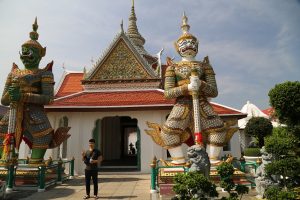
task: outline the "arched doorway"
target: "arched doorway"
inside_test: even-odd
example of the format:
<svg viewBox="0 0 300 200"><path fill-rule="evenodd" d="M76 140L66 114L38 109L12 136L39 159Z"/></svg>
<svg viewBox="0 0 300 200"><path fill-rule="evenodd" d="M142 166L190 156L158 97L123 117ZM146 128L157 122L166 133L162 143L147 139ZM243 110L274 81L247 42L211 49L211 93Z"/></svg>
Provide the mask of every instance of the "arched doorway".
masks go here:
<svg viewBox="0 0 300 200"><path fill-rule="evenodd" d="M137 125L137 119L133 119L128 116L116 116L112 117L105 117L102 119L96 121L96 125L93 131L93 137L96 141L96 146L102 151L104 159L101 166L98 167L102 170L111 171L122 170L140 170L140 132Z"/></svg>

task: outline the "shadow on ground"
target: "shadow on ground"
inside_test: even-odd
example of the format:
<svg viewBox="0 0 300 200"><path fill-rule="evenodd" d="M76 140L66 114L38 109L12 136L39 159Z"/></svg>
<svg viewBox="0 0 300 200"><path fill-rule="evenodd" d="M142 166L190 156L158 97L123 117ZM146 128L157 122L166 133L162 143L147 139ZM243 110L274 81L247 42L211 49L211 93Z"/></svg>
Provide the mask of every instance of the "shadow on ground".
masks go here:
<svg viewBox="0 0 300 200"><path fill-rule="evenodd" d="M13 191L12 193L6 194L5 200L19 200L19 199L28 197L36 192L35 190L30 190L32 191L27 190L29 191Z"/></svg>
<svg viewBox="0 0 300 200"><path fill-rule="evenodd" d="M54 185L49 187L48 187L45 192L43 192L37 193L37 191L35 190L14 190L12 193L6 194L5 200L13 200L26 199L30 199L30 196L36 193L41 197L42 200L46 200L56 198L60 198L66 196L66 194L69 195L75 193L75 190L66 188L65 187L61 188L57 188L58 185ZM74 186L83 184L81 179L75 179L73 180L68 180L66 181L61 185L58 186L63 186L72 185ZM55 192L55 194L54 195L52 188L56 187Z"/></svg>
<svg viewBox="0 0 300 200"><path fill-rule="evenodd" d="M120 196L106 197L101 197L98 199L126 199L133 198L137 198L137 196L133 196L132 195L128 196Z"/></svg>
<svg viewBox="0 0 300 200"><path fill-rule="evenodd" d="M99 183L110 182L129 182L138 181L145 180L147 179L133 178L127 177L129 178L99 178L98 181Z"/></svg>
<svg viewBox="0 0 300 200"><path fill-rule="evenodd" d="M37 194L40 198L40 199L45 200L56 198L60 198L68 196L73 194L74 192L75 194L75 190L66 188L56 188L54 194L51 190L52 186L45 191L46 192L41 192ZM11 193L10 194L6 194L5 200L15 200L26 199L30 199L30 196L35 193L37 193L37 191L33 190L25 190L20 191L14 191Z"/></svg>

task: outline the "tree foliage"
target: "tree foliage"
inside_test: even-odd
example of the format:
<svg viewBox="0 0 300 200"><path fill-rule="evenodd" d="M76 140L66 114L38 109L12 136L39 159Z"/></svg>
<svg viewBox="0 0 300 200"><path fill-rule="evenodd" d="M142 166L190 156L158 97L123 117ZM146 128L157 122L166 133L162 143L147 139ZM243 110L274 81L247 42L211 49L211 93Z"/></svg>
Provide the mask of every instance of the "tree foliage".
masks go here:
<svg viewBox="0 0 300 200"><path fill-rule="evenodd" d="M218 196L218 192L216 190L216 185L210 182L204 175L200 173L195 171L196 172L192 172L176 174L175 179L174 177L175 184L173 187L174 192L179 196L172 199L189 200L198 200L210 199L210 197L216 197Z"/></svg>
<svg viewBox="0 0 300 200"><path fill-rule="evenodd" d="M267 175L275 178L277 182L277 186L268 187L264 195L269 199L283 200L295 199L296 192L293 190L299 186L300 182L300 168L299 170L300 163L299 152L300 118L300 82L297 81L293 82L287 82L275 85L275 87L269 91L270 103L275 110L275 114L281 123L285 124L288 126L274 129L273 134L265 139L265 147L267 152L272 154L274 160L266 166L265 170Z"/></svg>
<svg viewBox="0 0 300 200"><path fill-rule="evenodd" d="M274 186L272 186L267 189L265 193L265 197L269 200L295 200L296 198L296 193L292 191L283 191L280 187Z"/></svg>
<svg viewBox="0 0 300 200"><path fill-rule="evenodd" d="M274 88L269 91L270 102L271 106L275 109L275 113L281 123L289 125L295 125L300 124L300 82L298 81L292 82L288 81L280 84L276 84Z"/></svg>
<svg viewBox="0 0 300 200"><path fill-rule="evenodd" d="M221 178L221 182L220 184L224 189L224 190L228 192L229 196L228 198L224 197L221 198L221 200L238 200L240 195L240 199L242 199L242 196L247 193L249 192L249 188L243 185L235 185L235 183L233 181L234 168L232 164L224 162L222 164L217 167L218 174L219 174Z"/></svg>
<svg viewBox="0 0 300 200"><path fill-rule="evenodd" d="M289 133L288 129L285 127L277 127L279 128L274 128L273 134L265 139L265 147L267 152L273 154L273 155L277 160L281 158L282 156L293 155L296 149L298 141L296 137L293 134Z"/></svg>
<svg viewBox="0 0 300 200"><path fill-rule="evenodd" d="M245 128L245 134L255 137L257 139L259 147L262 148L260 147L264 146L264 137L265 137L272 134L272 130L273 128L272 124L270 120L263 117L252 117L248 122Z"/></svg>

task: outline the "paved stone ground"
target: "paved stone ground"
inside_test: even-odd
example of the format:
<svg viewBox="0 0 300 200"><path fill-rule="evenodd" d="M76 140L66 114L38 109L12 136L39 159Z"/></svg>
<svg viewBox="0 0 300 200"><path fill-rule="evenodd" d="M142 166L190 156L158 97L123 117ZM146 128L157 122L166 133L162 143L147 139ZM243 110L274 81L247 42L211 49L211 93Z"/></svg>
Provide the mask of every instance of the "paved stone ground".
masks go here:
<svg viewBox="0 0 300 200"><path fill-rule="evenodd" d="M166 200L171 198L167 197L160 198L156 195L152 197L149 192L150 190L150 174L135 174L127 172L118 174L116 173L101 173L99 176L99 182L100 194L99 192L100 199L106 199L141 200L145 200L149 199L154 200L162 199ZM44 192L39 193L34 191L15 191L7 196L6 200L72 200L81 199L85 194L85 185L83 176L79 176L72 180L68 180L61 185L57 185L49 188ZM242 200L251 200L255 199L255 192L252 190L249 195L246 195ZM219 197L220 197L226 194L221 192ZM91 195L93 190L93 186L91 186Z"/></svg>

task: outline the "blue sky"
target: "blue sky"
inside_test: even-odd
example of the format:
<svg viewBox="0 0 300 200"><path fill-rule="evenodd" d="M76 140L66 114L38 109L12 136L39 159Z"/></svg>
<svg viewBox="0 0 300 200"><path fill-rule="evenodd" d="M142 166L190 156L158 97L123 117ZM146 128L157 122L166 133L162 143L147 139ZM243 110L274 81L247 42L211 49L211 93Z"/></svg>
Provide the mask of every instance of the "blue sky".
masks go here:
<svg viewBox="0 0 300 200"><path fill-rule="evenodd" d="M183 10L187 14L191 28L190 32L196 36L200 42L197 59L201 60L208 54L215 71L220 95L212 101L239 109L249 100L262 109L269 107L268 92L274 85L288 80L293 81L300 80L300 2L295 0L284 1L280 0L180 0L135 0L135 7L139 31L146 40L145 47L149 53L156 54L161 48L165 49L163 56L163 62L166 56L179 58L172 44L181 35L180 26ZM0 89L2 93L7 74L11 68L12 63L15 62L22 68L18 52L22 44L29 39L28 35L36 15L38 19L40 36L39 41L43 46L47 46L47 53L41 63L41 67L54 59L54 72L56 83L60 80L63 70L63 63L67 70L82 71L84 66L88 69L92 68L91 59L97 60L113 39L120 29L120 21L124 19L124 29L127 29L131 5L131 0L60 0L44 1L30 0L22 1L0 0Z"/></svg>

